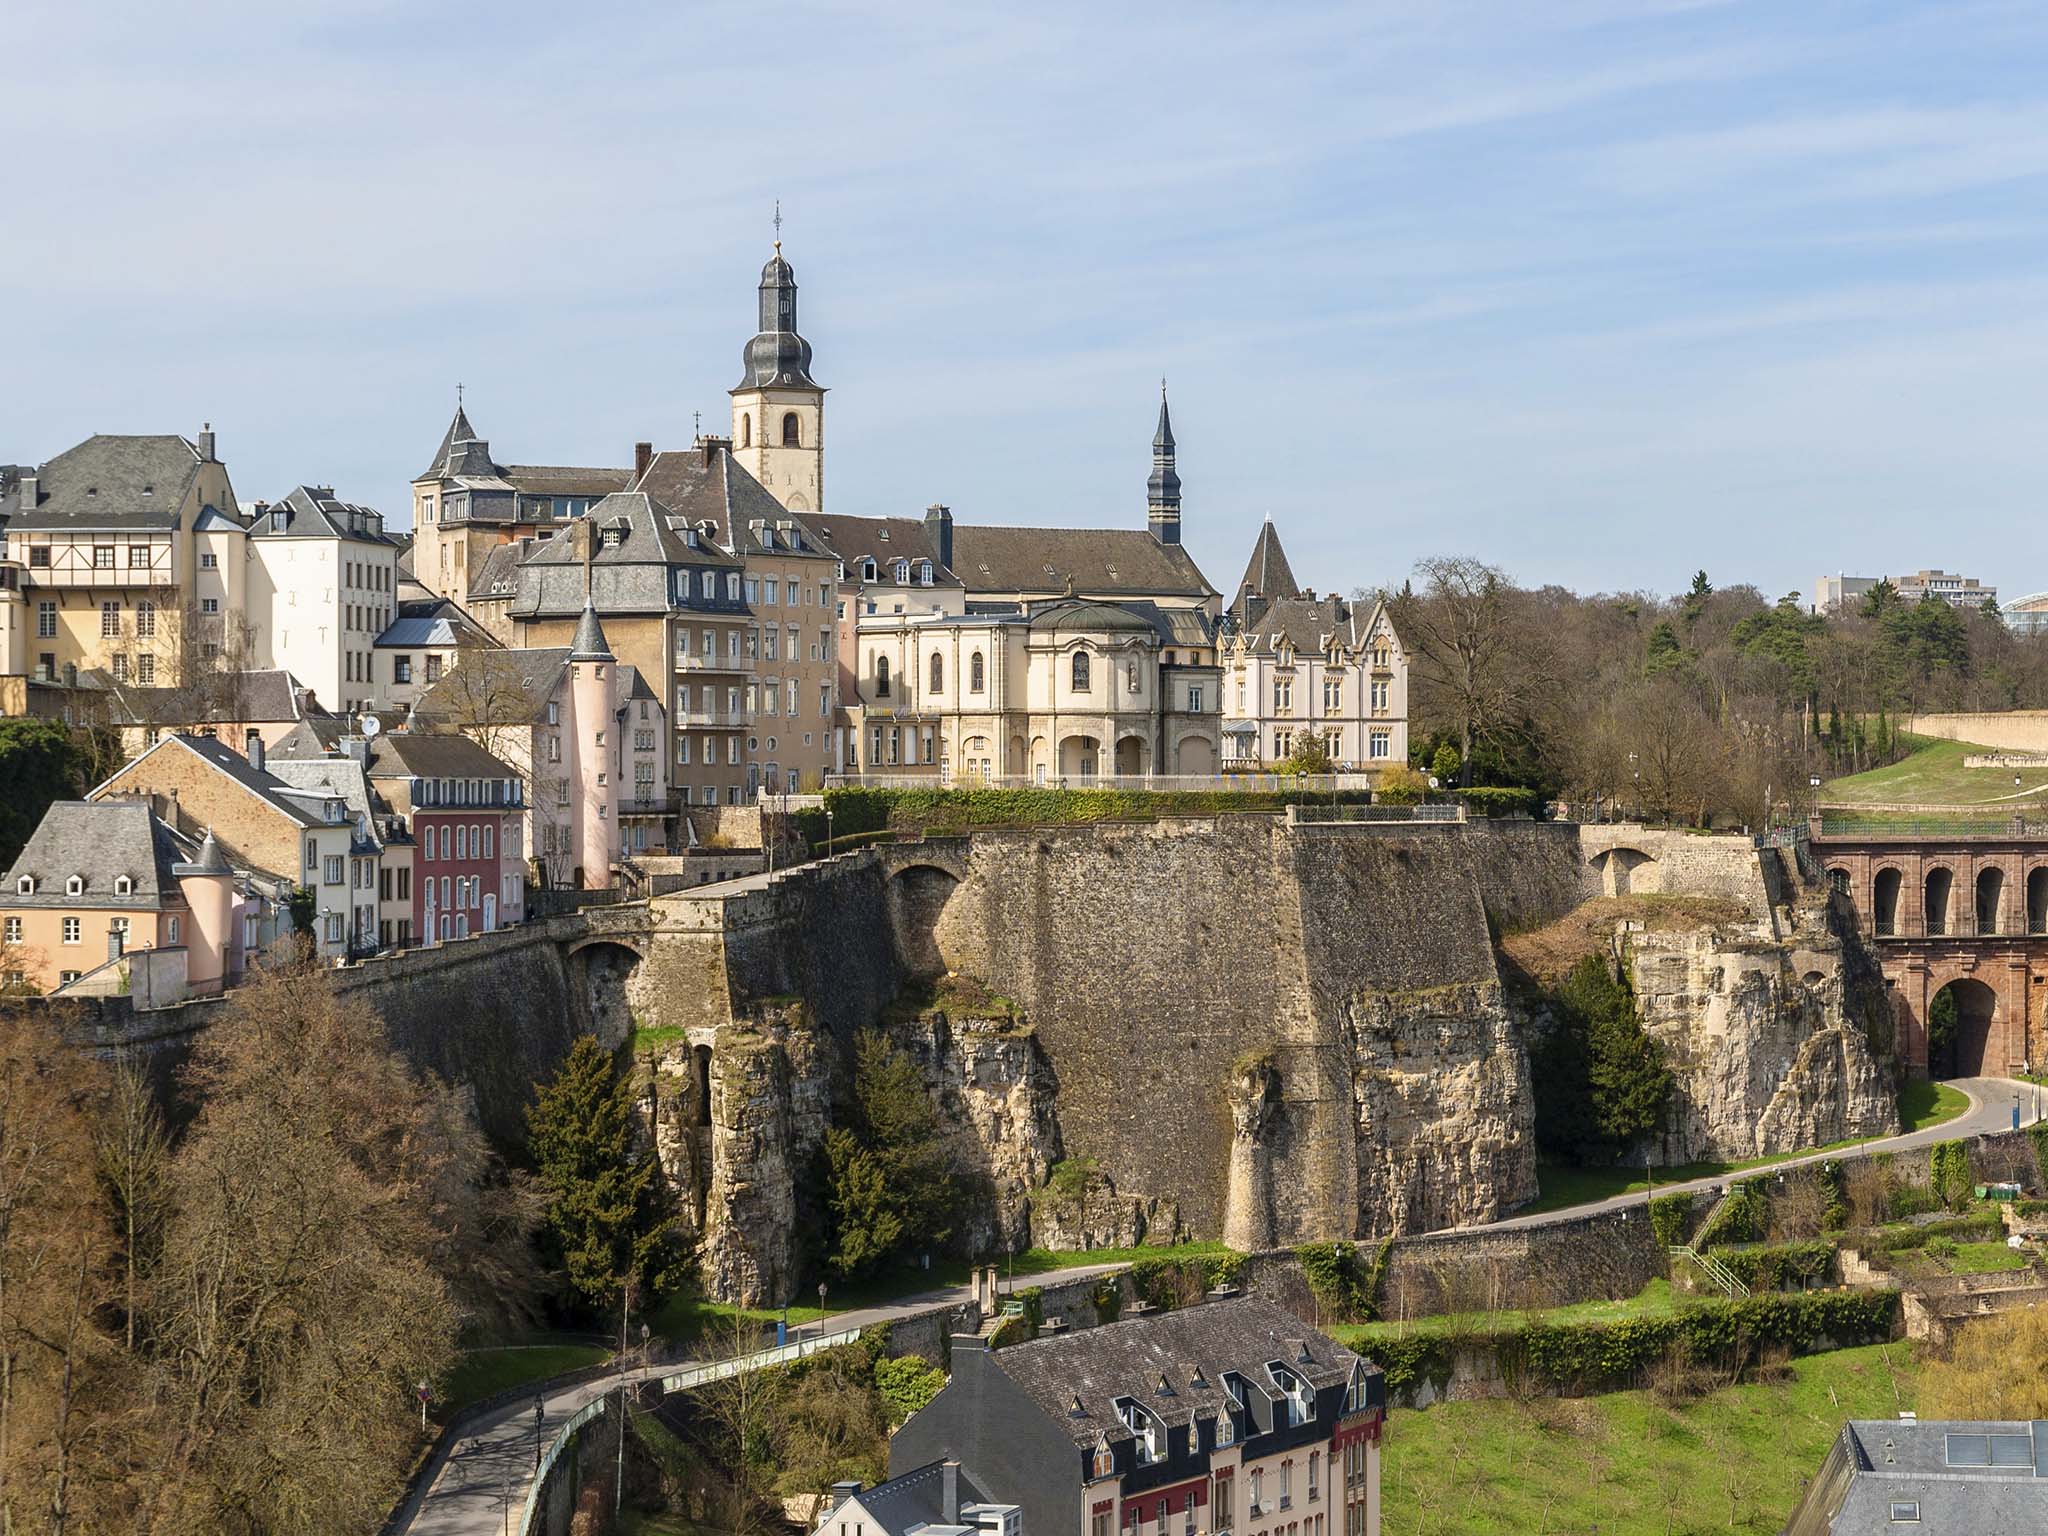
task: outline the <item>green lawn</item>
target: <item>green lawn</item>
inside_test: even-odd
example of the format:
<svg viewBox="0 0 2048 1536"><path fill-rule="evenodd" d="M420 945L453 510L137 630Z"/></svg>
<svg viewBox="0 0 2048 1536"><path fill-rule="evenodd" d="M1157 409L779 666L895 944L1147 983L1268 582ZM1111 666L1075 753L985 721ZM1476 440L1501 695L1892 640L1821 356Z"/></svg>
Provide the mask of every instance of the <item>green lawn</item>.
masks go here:
<svg viewBox="0 0 2048 1536"><path fill-rule="evenodd" d="M1381 1499L1387 1536L1455 1533L1459 1536L1521 1536L1536 1532L1647 1536L1714 1531L1778 1532L1846 1417L1889 1418L1914 1404L1914 1368L1907 1345L1892 1343L1796 1359L1783 1383L1726 1388L1674 1412L1643 1391L1582 1398L1442 1404L1420 1412L1393 1409L1386 1428Z"/></svg>
<svg viewBox="0 0 2048 1536"><path fill-rule="evenodd" d="M1975 806L2006 800L2007 806L2039 807L2032 795L2048 789L2048 769L1965 768L1964 758L1997 750L1967 743L1920 738L1919 748L1893 765L1829 781L1819 794L1824 805L1905 804ZM2028 798L2005 800L2015 795L2013 778L2016 771L2021 776L2020 792Z"/></svg>
<svg viewBox="0 0 2048 1536"><path fill-rule="evenodd" d="M609 1359L611 1352L599 1346L570 1344L541 1344L537 1345L488 1347L467 1352L451 1373L444 1391L443 1411L450 1412L526 1382L537 1381Z"/></svg>
<svg viewBox="0 0 2048 1536"><path fill-rule="evenodd" d="M1912 1079L1907 1082L1900 1095L1900 1115L1902 1131L1909 1132L1940 1124L1965 1112L1969 1106L1968 1098L1963 1092L1946 1084L1928 1080Z"/></svg>
<svg viewBox="0 0 2048 1536"><path fill-rule="evenodd" d="M1331 1325L1324 1330L1346 1345L1364 1345L1380 1339L1404 1337L1423 1332L1482 1332L1508 1330L1527 1324L1565 1325L1610 1323L1666 1315L1693 1301L1704 1300L1674 1289L1666 1279L1652 1279L1637 1296L1621 1300L1597 1300L1538 1310L1440 1315L1406 1321Z"/></svg>
<svg viewBox="0 0 2048 1536"><path fill-rule="evenodd" d="M2007 1247L2002 1241L1959 1243L1955 1253L1947 1262L1947 1266L1955 1275L2015 1271L2026 1267L2027 1257L2024 1252Z"/></svg>

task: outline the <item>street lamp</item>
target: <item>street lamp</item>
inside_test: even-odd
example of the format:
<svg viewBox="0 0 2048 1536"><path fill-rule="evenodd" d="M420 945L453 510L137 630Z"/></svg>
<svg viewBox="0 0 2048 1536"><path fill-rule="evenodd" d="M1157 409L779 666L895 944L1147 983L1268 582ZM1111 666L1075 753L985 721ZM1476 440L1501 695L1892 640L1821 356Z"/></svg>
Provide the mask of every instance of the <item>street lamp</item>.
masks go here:
<svg viewBox="0 0 2048 1536"><path fill-rule="evenodd" d="M425 1434L427 1426L426 1418L428 1401L430 1396L430 1383L423 1377L416 1385L416 1393L419 1404L421 1433Z"/></svg>
<svg viewBox="0 0 2048 1536"><path fill-rule="evenodd" d="M643 1320L639 1330L640 1338L642 1367L646 1366L648 1360L649 1346L651 1331L649 1324Z"/></svg>
<svg viewBox="0 0 2048 1536"><path fill-rule="evenodd" d="M822 1314L826 1305L827 1283L821 1280L817 1288L819 1309ZM819 1322L819 1330L821 1338L824 1331L824 1320L822 1315Z"/></svg>
<svg viewBox="0 0 2048 1536"><path fill-rule="evenodd" d="M1822 784L1822 777L1817 773L1810 773L1809 778L1809 784L1812 794L1811 815L1818 816L1818 792Z"/></svg>
<svg viewBox="0 0 2048 1536"><path fill-rule="evenodd" d="M542 1453L542 1437L544 1418L544 1400L538 1392L533 1399L533 1415L535 1430L534 1465L537 1477L539 1471Z"/></svg>
<svg viewBox="0 0 2048 1536"><path fill-rule="evenodd" d="M829 803L824 807L828 826L828 834L826 846L826 856L830 857L833 850L834 837L833 830L834 812Z"/></svg>

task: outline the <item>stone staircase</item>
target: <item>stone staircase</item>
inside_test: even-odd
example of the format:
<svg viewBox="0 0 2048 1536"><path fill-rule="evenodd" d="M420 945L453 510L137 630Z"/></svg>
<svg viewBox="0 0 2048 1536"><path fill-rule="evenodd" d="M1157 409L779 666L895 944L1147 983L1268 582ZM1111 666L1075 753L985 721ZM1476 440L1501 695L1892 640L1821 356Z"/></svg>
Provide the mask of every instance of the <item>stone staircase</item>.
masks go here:
<svg viewBox="0 0 2048 1536"><path fill-rule="evenodd" d="M1721 1261L1709 1254L1702 1253L1690 1246L1673 1246L1668 1250L1672 1260L1690 1263L1711 1282L1732 1299L1742 1299L1751 1296L1750 1288Z"/></svg>

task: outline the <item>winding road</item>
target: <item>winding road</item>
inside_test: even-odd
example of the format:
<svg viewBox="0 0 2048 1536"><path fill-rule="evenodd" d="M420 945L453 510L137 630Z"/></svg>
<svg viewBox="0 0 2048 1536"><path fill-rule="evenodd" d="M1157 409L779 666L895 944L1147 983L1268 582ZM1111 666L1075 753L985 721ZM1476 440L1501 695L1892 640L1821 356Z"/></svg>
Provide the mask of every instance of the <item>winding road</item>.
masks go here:
<svg viewBox="0 0 2048 1536"><path fill-rule="evenodd" d="M530 1397L507 1405L466 1427L459 1437L437 1448L432 1467L389 1529L398 1536L508 1536L517 1531L535 1464L537 1445L550 1441L567 1420L620 1384L676 1373L689 1362L668 1362L560 1386L542 1386L544 1416L537 1436ZM1765 1171L1926 1147L1933 1143L2010 1129L2017 1094L2022 1124L2034 1123L2048 1104L2048 1090L2002 1078L1969 1078L1950 1082L1972 1101L1965 1113L1936 1126L1833 1151L1803 1154L1739 1172L1657 1186L1656 1195L1705 1190ZM934 1288L883 1306L846 1312L792 1332L792 1340L862 1328L971 1299L971 1288L962 1286ZM1456 1230L1506 1230L1556 1223L1645 1203L1649 1195L1641 1192ZM1122 1264L1085 1264L1029 1277L1032 1285L1056 1284L1120 1269Z"/></svg>

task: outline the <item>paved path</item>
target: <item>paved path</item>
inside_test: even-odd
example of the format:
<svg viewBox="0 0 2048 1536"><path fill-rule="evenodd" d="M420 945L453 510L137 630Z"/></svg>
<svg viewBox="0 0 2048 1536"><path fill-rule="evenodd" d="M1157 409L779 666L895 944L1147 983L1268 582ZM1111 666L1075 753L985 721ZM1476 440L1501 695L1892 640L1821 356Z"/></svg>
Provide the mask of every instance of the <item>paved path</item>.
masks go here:
<svg viewBox="0 0 2048 1536"><path fill-rule="evenodd" d="M1965 1092L1972 1104L1963 1114L1933 1127L1832 1151L1803 1154L1738 1172L1655 1186L1655 1195L1697 1192L1776 1170L1829 1160L1839 1161L1925 1147L1938 1142L2011 1129L2015 1091L2020 1095L2021 1124L2031 1124L2042 1117L2035 1104L2048 1111L2048 1090L2003 1078L1951 1079L1947 1085ZM1528 1228L1644 1204L1649 1196L1640 1191L1590 1203L1451 1230L1468 1231Z"/></svg>
<svg viewBox="0 0 2048 1536"><path fill-rule="evenodd" d="M516 1531L534 1468L537 1444L548 1443L567 1419L596 1399L616 1389L623 1376L617 1373L595 1380L544 1390L543 1422L537 1437L531 1398L521 1399L468 1426L457 1440L437 1452L437 1465L393 1528L407 1536L502 1536ZM882 1306L844 1312L790 1331L793 1343L805 1336L858 1329L971 1299L970 1286L938 1287ZM1057 1284L1123 1269L1121 1262L1079 1265L1022 1278L1032 1286ZM628 1368L622 1379L633 1382L674 1373L690 1362L670 1361L656 1366Z"/></svg>

